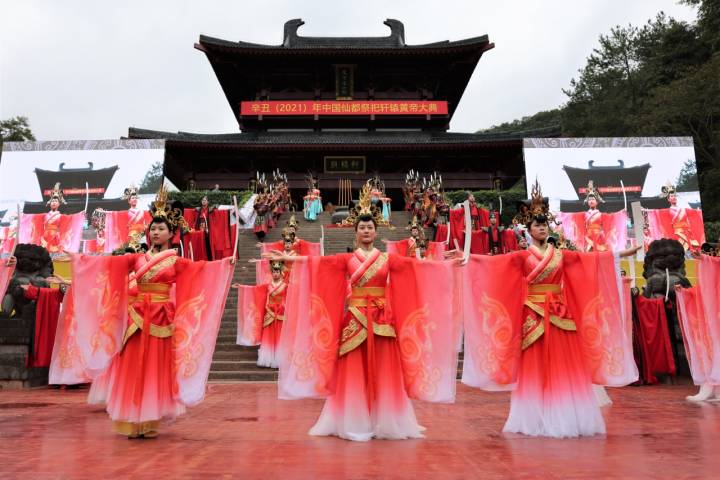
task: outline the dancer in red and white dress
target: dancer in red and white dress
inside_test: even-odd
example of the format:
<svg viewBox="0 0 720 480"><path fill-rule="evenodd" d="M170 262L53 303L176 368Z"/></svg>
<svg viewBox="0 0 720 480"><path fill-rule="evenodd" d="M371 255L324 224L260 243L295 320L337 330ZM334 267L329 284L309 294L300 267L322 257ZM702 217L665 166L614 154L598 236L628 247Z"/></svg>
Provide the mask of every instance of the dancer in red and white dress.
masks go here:
<svg viewBox="0 0 720 480"><path fill-rule="evenodd" d="M691 288L676 287L679 323L682 329L686 353L693 381L701 388L696 395L685 397L689 401L696 402L720 400L720 257L703 254L698 258L697 271L697 285Z"/></svg>
<svg viewBox="0 0 720 480"><path fill-rule="evenodd" d="M80 245L85 215L84 211L69 215L61 214L59 210L61 204L66 204L59 183L56 183L46 204L50 209L46 214L23 214L21 218L18 243L32 243L46 248L51 255L78 252Z"/></svg>
<svg viewBox="0 0 720 480"><path fill-rule="evenodd" d="M593 181L589 181L586 190L587 194L584 203L588 205L588 211L572 213L562 212L557 214L557 218L560 222L562 231L566 239L573 243L578 250L589 252L620 251L625 248L627 241L627 215L624 209L614 213L608 213L598 210L599 203L605 203L599 191L594 185Z"/></svg>
<svg viewBox="0 0 720 480"><path fill-rule="evenodd" d="M436 260L442 260L446 250L446 244L443 242L434 242L426 241L424 235L424 231L420 225L417 217L414 217L410 226L410 238L397 241L382 240L386 245L386 251L389 253L395 253L404 256L416 258L428 258Z"/></svg>
<svg viewBox="0 0 720 480"><path fill-rule="evenodd" d="M285 305L287 290L287 285L284 262L274 261L270 263L271 279L268 283L255 286L241 285L232 285L239 288L237 336L237 344L248 346L259 345L257 366L263 367L278 368L279 348L280 337L285 316Z"/></svg>
<svg viewBox="0 0 720 480"><path fill-rule="evenodd" d="M165 192L162 188L152 208L153 218L148 232L152 247L147 253L116 256L74 256L71 305L75 331L72 340L80 358L75 362L91 379L101 375L104 383L94 390L95 401L104 401L117 432L132 438L157 436L160 420L173 418L203 399L219 325L233 270L232 259L213 262L194 262L178 257L170 242L182 216L182 207L168 204ZM128 272L135 272L135 282L129 282ZM59 345L61 351L69 351L66 345Z"/></svg>
<svg viewBox="0 0 720 480"><path fill-rule="evenodd" d="M464 285L472 285L473 295L466 295L463 383L489 390L512 389L510 413L503 431L535 436L572 437L605 433L605 425L592 384L615 386L627 385L637 379L637 370L633 359L630 324L623 291L613 253L584 253L557 249L548 242L549 221L540 190L536 184L527 224L533 242L528 250L500 256L471 256ZM619 253L625 255L633 254L636 248Z"/></svg>
<svg viewBox="0 0 720 480"><path fill-rule="evenodd" d="M420 438L424 429L418 423L409 398L438 402L454 402L459 325L454 324L459 305L445 293L441 294L431 287L438 282L452 285L455 271L450 262L417 261L409 258L382 253L373 246L380 212L376 210L373 214L358 214L355 224L358 249L353 253L319 257L294 257L275 252L265 254L266 258L294 263L286 306L281 345L279 396L285 399L312 397L327 399L319 419L310 431L311 435L335 435L348 440L365 441L375 438L395 439ZM370 190L361 193L361 212L370 212Z"/></svg>

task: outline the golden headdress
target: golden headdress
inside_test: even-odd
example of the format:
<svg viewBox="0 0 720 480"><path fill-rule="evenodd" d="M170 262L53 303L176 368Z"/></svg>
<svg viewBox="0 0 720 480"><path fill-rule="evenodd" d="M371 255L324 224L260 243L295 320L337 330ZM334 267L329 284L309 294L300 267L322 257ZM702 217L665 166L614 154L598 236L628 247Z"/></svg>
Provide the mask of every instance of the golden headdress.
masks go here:
<svg viewBox="0 0 720 480"><path fill-rule="evenodd" d="M424 235L424 230L421 224L419 223L417 215L414 215L411 221L409 226L407 228L411 230L415 228L417 228L419 233L418 238L418 240L424 240L425 236Z"/></svg>
<svg viewBox="0 0 720 480"><path fill-rule="evenodd" d="M586 197L583 203L587 204L590 197L594 197L599 202L605 203L598 189L594 188L594 182L591 180L589 180L586 193Z"/></svg>
<svg viewBox="0 0 720 480"><path fill-rule="evenodd" d="M291 242L291 243L295 241L296 235L294 231L287 227L284 227L281 233L281 236L284 242Z"/></svg>
<svg viewBox="0 0 720 480"><path fill-rule="evenodd" d="M60 188L60 184L59 182L55 184L53 189L50 194L50 197L46 203L46 205L49 205L52 200L58 200L59 203L64 205L67 203L64 199L62 191Z"/></svg>
<svg viewBox="0 0 720 480"><path fill-rule="evenodd" d="M369 180L365 184L360 191L360 197L354 208L350 210L348 217L340 224L345 225L355 225L358 221L359 217L366 215L371 215L377 225L391 225L382 215L382 211L372 204L372 197L371 193L373 188Z"/></svg>
<svg viewBox="0 0 720 480"><path fill-rule="evenodd" d="M177 230L178 228L187 229L187 224L183 217L183 208L181 202L177 201L171 203L168 199L168 192L163 183L161 185L155 199L150 206L150 212L153 218L165 218L173 231Z"/></svg>
<svg viewBox="0 0 720 480"><path fill-rule="evenodd" d="M669 197L669 195L677 193L676 192L676 187L669 181L667 181L665 185L661 187L661 193L660 197L665 198Z"/></svg>
<svg viewBox="0 0 720 480"><path fill-rule="evenodd" d="M121 198L124 200L128 200L129 198L133 196L137 196L139 192L137 187L131 184L129 187L125 188L123 194Z"/></svg>
<svg viewBox="0 0 720 480"><path fill-rule="evenodd" d="M548 204L543 196L539 182L536 180L532 187L530 204L525 212L520 212L516 215L515 219L517 223L524 224L530 223L534 219L539 216L543 216L547 219L548 223L555 222L555 217L549 210Z"/></svg>
<svg viewBox="0 0 720 480"><path fill-rule="evenodd" d="M296 229L297 231L298 227L298 224L296 218L294 214L293 213L287 223L287 227L292 227Z"/></svg>
<svg viewBox="0 0 720 480"><path fill-rule="evenodd" d="M284 262L280 260L274 260L270 262L270 267L271 271L278 271L282 272L284 271L286 267Z"/></svg>
<svg viewBox="0 0 720 480"><path fill-rule="evenodd" d="M90 224L94 227L96 231L104 231L105 229L106 212L101 208L97 208L92 212Z"/></svg>

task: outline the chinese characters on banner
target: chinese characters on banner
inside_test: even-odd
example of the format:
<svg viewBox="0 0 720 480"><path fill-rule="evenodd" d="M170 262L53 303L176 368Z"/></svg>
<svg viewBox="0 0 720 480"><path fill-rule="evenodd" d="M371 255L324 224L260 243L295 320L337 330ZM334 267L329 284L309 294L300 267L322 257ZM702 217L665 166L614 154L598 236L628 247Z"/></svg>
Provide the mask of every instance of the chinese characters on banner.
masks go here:
<svg viewBox="0 0 720 480"><path fill-rule="evenodd" d="M365 173L365 157L359 156L360 157L348 156L324 156L325 164L325 173Z"/></svg>
<svg viewBox="0 0 720 480"><path fill-rule="evenodd" d="M446 101L254 101L250 102L241 102L241 116L284 116L307 115L448 115L448 106Z"/></svg>

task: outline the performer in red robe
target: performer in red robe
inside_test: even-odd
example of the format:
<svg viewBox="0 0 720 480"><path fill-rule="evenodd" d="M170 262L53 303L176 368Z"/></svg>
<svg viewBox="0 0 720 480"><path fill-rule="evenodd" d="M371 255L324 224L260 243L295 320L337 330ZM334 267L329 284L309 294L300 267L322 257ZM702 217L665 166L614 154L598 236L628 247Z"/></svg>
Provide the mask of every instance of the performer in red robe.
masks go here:
<svg viewBox="0 0 720 480"><path fill-rule="evenodd" d="M600 202L604 202L600 193L594 186L592 180L588 184L585 202L589 209L585 212L570 213L560 212L557 217L561 224L562 231L566 239L573 243L579 250L588 252L593 251L601 252L608 251L619 251L625 248L627 241L627 216L625 210L613 213L600 212L597 208Z"/></svg>
<svg viewBox="0 0 720 480"><path fill-rule="evenodd" d="M19 243L32 243L46 248L50 254L57 254L65 252L79 252L83 225L85 218L84 211L71 215L64 215L59 212L60 205L65 203L59 183L56 183L47 204L51 210L44 214L23 214L21 221Z"/></svg>
<svg viewBox="0 0 720 480"><path fill-rule="evenodd" d="M647 235L652 240L663 238L669 238L679 241L686 251L697 252L705 241L704 223L701 210L681 207L677 206L677 193L674 186L669 183L662 187L662 196L666 197L670 205L668 209L645 210L648 218Z"/></svg>
<svg viewBox="0 0 720 480"><path fill-rule="evenodd" d="M38 287L28 284L20 286L24 289L24 296L29 300L36 300L36 309L34 339L31 354L28 358L27 367L49 367L50 365L55 338L60 308L65 292L66 287L62 283L60 288L52 288Z"/></svg>
<svg viewBox="0 0 720 480"><path fill-rule="evenodd" d="M145 241L145 232L150 222L151 217L149 212L138 208L139 193L138 188L132 185L124 189L122 198L128 202L129 210L111 211L106 211L104 223L105 229L105 252L109 253L120 248L124 245L138 246Z"/></svg>
<svg viewBox="0 0 720 480"><path fill-rule="evenodd" d="M288 284L284 274L285 266L283 262L273 261L270 265L272 278L269 283L256 286L234 285L239 289L238 312L237 344L249 346L259 345L257 365L263 367L278 368L280 334L285 317L285 304Z"/></svg>
<svg viewBox="0 0 720 480"><path fill-rule="evenodd" d="M643 384L657 384L658 380L655 375L660 374L676 375L676 369L668 327L665 309L665 300L661 298L646 298L638 294L633 300L634 314L633 318L634 330L634 338L637 362L640 369L640 379Z"/></svg>
<svg viewBox="0 0 720 480"><path fill-rule="evenodd" d="M484 240L481 227L486 227L490 225L490 214L489 210L478 207L475 200L474 196L471 192L467 192L467 200L469 204L471 226L470 245L470 252L476 254L486 253L483 249ZM456 248L460 250L464 249L465 237L465 229L464 210L461 208L451 209L449 214L450 230L450 243L448 249Z"/></svg>
<svg viewBox="0 0 720 480"><path fill-rule="evenodd" d="M697 286L690 288L675 287L679 322L682 330L686 353L693 381L701 388L696 395L688 396L686 400L696 402L720 399L720 258L703 254L699 258L697 268Z"/></svg>
<svg viewBox="0 0 720 480"><path fill-rule="evenodd" d="M270 252L274 250L283 251L289 255L294 255L311 256L322 255L322 244L318 242L311 242L298 238L296 234L297 226L293 215L281 234L281 240L275 242L265 243L257 243L261 254ZM256 284L258 285L269 282L270 275L269 262L262 258L256 265ZM289 280L291 269L291 265L286 265L284 277Z"/></svg>
<svg viewBox="0 0 720 480"><path fill-rule="evenodd" d="M418 221L417 217L414 217L410 227L410 237L399 241L390 241L383 239L383 243L385 243L387 253L394 253L403 256L418 258L429 258L435 260L442 260L446 250L446 246L445 242L429 242L425 240L424 232Z"/></svg>
<svg viewBox="0 0 720 480"><path fill-rule="evenodd" d="M481 240L480 245L481 253L495 255L505 253L504 236L504 227L498 225L496 211L491 211L489 214L489 225L487 226L480 227L484 234L485 235L480 236Z"/></svg>
<svg viewBox="0 0 720 480"><path fill-rule="evenodd" d="M490 390L513 389L509 416L503 431L535 436L572 437L605 433L605 426L592 384L617 386L629 384L638 378L632 354L631 329L617 269L612 253L590 254L557 249L547 242L549 234L547 208L536 183L527 223L533 243L529 250L500 256L471 256L463 285L473 287L473 295L465 295L465 352L463 383ZM637 248L621 252L625 256L633 253Z"/></svg>
<svg viewBox="0 0 720 480"><path fill-rule="evenodd" d="M73 261L73 289L72 302L77 331L75 339L85 368L91 378L105 373L108 386L106 394L107 409L117 432L132 438L157 436L159 421L165 418L172 418L184 412L186 407L200 402L203 397L219 325L233 270L231 259L215 262L191 262L178 257L169 242L182 217L182 206L168 204L166 191L162 188L152 207L153 219L148 233L153 248L145 254L94 257L74 256ZM135 272L137 293L133 292L127 276L130 271Z"/></svg>
<svg viewBox="0 0 720 480"><path fill-rule="evenodd" d="M450 262L419 262L409 258L385 254L373 247L379 211L372 215L363 213L356 218L356 241L359 247L354 253L320 257L292 257L273 252L265 255L268 259L295 263L288 293L281 343L279 397L286 399L312 397L327 398L319 419L310 431L310 435L335 435L348 440L366 441L372 438L402 439L422 437L423 428L417 422L410 398L451 403L454 399L459 326L455 324L457 301L434 291L437 284L452 285L454 270ZM361 196L361 213L370 211L369 190Z"/></svg>

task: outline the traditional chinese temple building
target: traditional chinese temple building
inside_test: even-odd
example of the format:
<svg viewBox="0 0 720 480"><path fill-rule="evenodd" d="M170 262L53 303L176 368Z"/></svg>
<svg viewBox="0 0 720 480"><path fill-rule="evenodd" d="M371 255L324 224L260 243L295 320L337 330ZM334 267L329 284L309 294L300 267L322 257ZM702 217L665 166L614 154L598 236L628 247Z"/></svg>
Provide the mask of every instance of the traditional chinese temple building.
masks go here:
<svg viewBox="0 0 720 480"><path fill-rule="evenodd" d="M97 208L102 208L106 210L119 210L127 208L127 201L120 198L106 198L107 188L119 167L117 166L95 169L92 162L88 162L88 167L78 168L67 168L64 163L59 164L57 170L46 170L38 168L34 170L43 200L39 202L24 202L23 212L35 214L47 212L48 208L46 204L50 197L56 183L60 183L60 187L66 204L60 206L60 211L67 214L76 213L85 209L86 195L88 199L88 212L92 212Z"/></svg>
<svg viewBox="0 0 720 480"><path fill-rule="evenodd" d="M387 19L390 35L383 37L305 37L297 34L304 21L297 19L286 22L282 44L270 45L230 41L201 35L195 47L207 56L239 125L239 132L220 134L175 133L129 128L129 138L166 138L165 175L180 188L245 187L255 171L270 171L277 168L287 173L294 198L299 199L305 190L304 178L310 170L318 176L325 201L336 202L339 179L350 179L356 189L371 175L377 173L384 181L389 195L399 204L405 175L411 168L421 172L441 171L446 189L484 189L510 187L523 176L522 136L558 136L557 130L507 136L447 131L470 79L483 54L495 47L486 35L462 40L415 45L406 44L403 23Z"/></svg>
<svg viewBox="0 0 720 480"><path fill-rule="evenodd" d="M584 203L587 193L588 182L592 181L604 199L602 210L608 212L615 212L625 208L625 200L627 200L628 209L632 202L640 202L644 208L665 208L668 204L667 200L658 196L642 197L642 193L648 172L652 165L648 164L626 167L623 160L618 160L618 166L595 166L593 160L588 160L588 168L579 168L568 166L562 166L577 193L577 198L561 200L560 210L566 212L575 212L584 210L588 207Z"/></svg>

